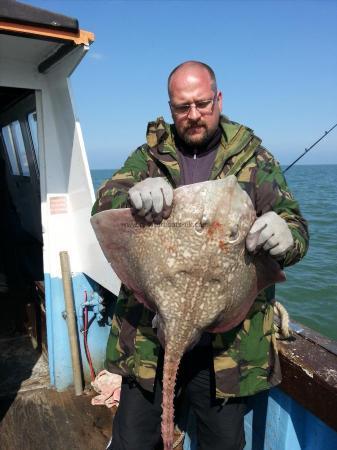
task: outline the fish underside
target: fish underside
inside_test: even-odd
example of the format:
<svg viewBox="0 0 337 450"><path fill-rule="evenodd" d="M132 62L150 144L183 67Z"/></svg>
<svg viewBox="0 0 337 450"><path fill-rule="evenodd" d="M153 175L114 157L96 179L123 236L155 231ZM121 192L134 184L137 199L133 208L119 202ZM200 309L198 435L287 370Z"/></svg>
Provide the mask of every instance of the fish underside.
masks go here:
<svg viewBox="0 0 337 450"><path fill-rule="evenodd" d="M163 375L162 434L165 450L173 449L174 423L174 411L173 406L175 382L179 364L184 352L195 345L203 332L223 332L231 329L244 320L259 291L272 284L286 279L277 262L262 252L252 256L246 250L245 239L256 217L253 205L247 193L241 189L234 175L224 179L183 186L174 191L173 208L170 217L158 225L148 225L128 208L100 212L91 219L93 227L104 254L119 278L134 294L137 300L156 313L157 336L165 350Z"/></svg>

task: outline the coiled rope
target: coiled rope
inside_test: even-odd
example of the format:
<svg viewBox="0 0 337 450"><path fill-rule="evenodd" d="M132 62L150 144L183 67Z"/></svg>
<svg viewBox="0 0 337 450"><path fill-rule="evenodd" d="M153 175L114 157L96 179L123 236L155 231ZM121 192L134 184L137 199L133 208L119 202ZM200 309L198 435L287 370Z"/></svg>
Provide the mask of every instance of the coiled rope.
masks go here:
<svg viewBox="0 0 337 450"><path fill-rule="evenodd" d="M176 427L175 425L175 433L179 433L179 435L173 444L173 448L177 448L183 441L185 436L185 432L180 430L177 425Z"/></svg>
<svg viewBox="0 0 337 450"><path fill-rule="evenodd" d="M277 339L282 340L289 339L290 335L289 324L289 315L286 309L280 302L275 299L272 302L273 307L274 311L274 314L278 320L276 322L274 318L274 325L275 335Z"/></svg>

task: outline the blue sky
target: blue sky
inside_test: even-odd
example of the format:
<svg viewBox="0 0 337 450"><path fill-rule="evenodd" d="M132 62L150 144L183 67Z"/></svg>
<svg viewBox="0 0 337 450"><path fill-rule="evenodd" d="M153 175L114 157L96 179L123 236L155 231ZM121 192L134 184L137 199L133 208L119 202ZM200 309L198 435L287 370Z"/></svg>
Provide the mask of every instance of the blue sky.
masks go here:
<svg viewBox="0 0 337 450"><path fill-rule="evenodd" d="M161 115L167 120L171 120L167 101L166 82L169 72L182 61L192 59L204 61L214 68L224 99L223 112L233 120L253 128L264 144L282 164L289 164L326 130L337 122L337 1L187 1L163 0L159 1L23 0L27 3L77 18L81 28L94 32L96 39L89 52L71 78L77 114L80 120L91 168L119 168L129 153L144 142L147 122ZM337 164L337 128L301 161L306 164Z"/></svg>

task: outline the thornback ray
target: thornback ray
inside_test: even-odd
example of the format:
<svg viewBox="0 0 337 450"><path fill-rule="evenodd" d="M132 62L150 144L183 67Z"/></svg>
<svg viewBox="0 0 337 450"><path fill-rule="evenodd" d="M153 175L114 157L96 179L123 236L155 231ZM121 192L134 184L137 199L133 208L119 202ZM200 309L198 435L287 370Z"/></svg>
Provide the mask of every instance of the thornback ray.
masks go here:
<svg viewBox="0 0 337 450"><path fill-rule="evenodd" d="M102 250L118 277L134 293L137 300L156 313L156 323L158 337L165 350L164 366L162 432L165 450L171 450L173 443L173 402L175 381L180 360L184 352L198 341L203 331L222 332L232 329L244 320L259 291L272 284L286 279L278 263L265 253L251 254L246 250L245 239L256 217L255 211L249 196L239 185L235 176L230 176L224 179L193 184L175 189L171 216L160 224L149 224L134 214L130 208L103 211L93 216L91 221Z"/></svg>

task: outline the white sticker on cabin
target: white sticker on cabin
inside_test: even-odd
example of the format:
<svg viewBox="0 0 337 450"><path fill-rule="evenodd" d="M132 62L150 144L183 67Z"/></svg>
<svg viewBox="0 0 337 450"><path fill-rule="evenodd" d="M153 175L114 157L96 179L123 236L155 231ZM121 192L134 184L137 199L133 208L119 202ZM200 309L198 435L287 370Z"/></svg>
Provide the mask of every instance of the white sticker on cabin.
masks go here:
<svg viewBox="0 0 337 450"><path fill-rule="evenodd" d="M68 213L68 209L67 196L54 196L49 198L50 213L51 215L60 214L64 214Z"/></svg>

